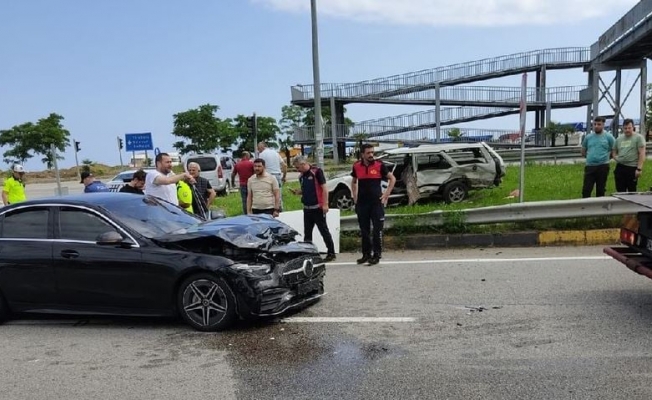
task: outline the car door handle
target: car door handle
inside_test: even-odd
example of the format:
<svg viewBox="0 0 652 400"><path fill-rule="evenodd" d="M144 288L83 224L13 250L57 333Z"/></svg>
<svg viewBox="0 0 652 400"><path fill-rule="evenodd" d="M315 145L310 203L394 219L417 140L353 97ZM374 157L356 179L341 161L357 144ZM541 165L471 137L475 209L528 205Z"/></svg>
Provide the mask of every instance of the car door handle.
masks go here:
<svg viewBox="0 0 652 400"><path fill-rule="evenodd" d="M62 250L61 253L60 253L63 258L75 258L79 257L79 253L77 251L71 250Z"/></svg>

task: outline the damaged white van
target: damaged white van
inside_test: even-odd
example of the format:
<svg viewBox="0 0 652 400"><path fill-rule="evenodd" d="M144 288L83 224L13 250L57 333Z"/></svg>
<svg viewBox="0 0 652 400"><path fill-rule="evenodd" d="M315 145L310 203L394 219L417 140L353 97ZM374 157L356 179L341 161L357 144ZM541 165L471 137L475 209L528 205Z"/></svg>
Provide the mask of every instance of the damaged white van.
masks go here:
<svg viewBox="0 0 652 400"><path fill-rule="evenodd" d="M470 190L499 186L505 174L505 164L500 155L484 142L478 143L451 143L431 145L423 145L416 147L403 147L384 151L377 157L387 164L397 180L395 187L390 196L390 203L403 202L412 204L422 199L432 197L441 198L448 203L457 203L466 199ZM351 176L347 173L326 181L329 192L330 207L350 210L353 205L351 194ZM383 181L383 191L388 186Z"/></svg>

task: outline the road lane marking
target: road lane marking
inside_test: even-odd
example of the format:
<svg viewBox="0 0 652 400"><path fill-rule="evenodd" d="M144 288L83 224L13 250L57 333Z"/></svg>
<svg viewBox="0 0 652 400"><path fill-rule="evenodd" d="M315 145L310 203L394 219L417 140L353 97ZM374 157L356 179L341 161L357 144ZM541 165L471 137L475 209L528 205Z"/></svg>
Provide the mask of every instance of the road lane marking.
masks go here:
<svg viewBox="0 0 652 400"><path fill-rule="evenodd" d="M400 260L389 260L381 261L379 265L392 265L415 264L440 264L444 263L448 264L453 263L481 263L530 262L575 261L602 260L612 260L612 258L608 256L570 256L566 257L536 257L514 258L482 258L460 259L444 259L422 260L414 260L410 261ZM328 266L339 266L358 265L354 262L331 262L326 264ZM365 266L365 264L361 264L360 266Z"/></svg>
<svg viewBox="0 0 652 400"><path fill-rule="evenodd" d="M283 318L280 322L289 323L387 323L398 322L403 323L416 322L416 318L408 317L291 317L287 318Z"/></svg>

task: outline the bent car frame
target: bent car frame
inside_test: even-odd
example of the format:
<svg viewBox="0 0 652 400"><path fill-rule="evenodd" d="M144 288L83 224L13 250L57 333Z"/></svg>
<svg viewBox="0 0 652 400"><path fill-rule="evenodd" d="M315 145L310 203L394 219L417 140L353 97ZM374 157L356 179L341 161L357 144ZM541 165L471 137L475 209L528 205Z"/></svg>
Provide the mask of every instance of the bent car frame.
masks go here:
<svg viewBox="0 0 652 400"><path fill-rule="evenodd" d="M317 301L324 293L325 265L314 244L295 241L296 230L268 216L242 216L205 222L173 205L150 196L120 193L94 193L82 195L41 199L11 205L0 210L0 321L15 313L49 313L85 315L180 316L193 328L203 331L216 331L230 327L236 319L280 315L288 310L307 306Z"/></svg>
<svg viewBox="0 0 652 400"><path fill-rule="evenodd" d="M441 198L448 203L457 203L466 199L470 190L487 188L500 185L505 174L505 162L486 142L479 143L451 143L398 148L384 151L378 158L386 165L396 178L396 184L389 197L390 202L405 201L411 197L411 202L433 197ZM327 184L331 208L350 209L353 205L351 194L351 176L347 173L328 180ZM383 192L388 186L384 180L382 184Z"/></svg>

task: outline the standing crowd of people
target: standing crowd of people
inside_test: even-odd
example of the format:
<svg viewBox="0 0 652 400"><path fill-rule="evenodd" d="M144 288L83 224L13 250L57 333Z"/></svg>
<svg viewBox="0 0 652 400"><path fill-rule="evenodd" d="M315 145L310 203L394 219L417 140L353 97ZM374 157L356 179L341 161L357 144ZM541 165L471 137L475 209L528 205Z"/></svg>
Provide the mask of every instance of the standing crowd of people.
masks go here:
<svg viewBox="0 0 652 400"><path fill-rule="evenodd" d="M614 171L614 176L616 192L636 192L638 180L642 173L646 157L646 145L643 136L635 132L634 122L631 118L623 120L623 133L616 138L610 133L604 130L606 118L598 116L593 121L593 130L583 138L581 145L582 156L586 158L582 191L582 198L590 197L595 187L596 198L605 196L607 180L609 175L611 158L615 160L616 164Z"/></svg>
<svg viewBox="0 0 652 400"><path fill-rule="evenodd" d="M605 118L597 116L593 121L593 130L584 137L581 144L581 152L586 161L583 180L582 198L590 197L594 189L597 197L605 195L611 159L615 160L614 178L617 192L635 192L646 158L645 138L636 133L633 119L624 119L623 134L616 138L604 130ZM376 265L382 257L382 243L385 207L396 180L383 162L375 159L373 144L363 144L360 149L360 159L353 164L351 171L351 191L361 235L361 257L356 264ZM147 172L141 169L135 172L131 181L121 188L119 192L151 195L167 201L203 218L208 219L210 207L217 195L207 178L200 176L200 166L195 162L188 163L187 172L176 174L172 173L172 160L168 153L158 153L155 159L155 169ZM243 214L265 214L278 217L283 208L282 187L286 181L287 165L279 153L267 147L265 142L257 144L258 156L253 161L250 152L243 152L242 157L234 166L230 180L234 188L237 175ZM299 174L300 188L291 191L296 195L300 195L303 208L304 240L312 242L315 226L322 236L327 249L326 261L332 261L336 258L333 239L326 218L329 208L328 192L324 170L311 164L305 156L299 155L293 158L292 164ZM22 165L17 164L12 167L12 175L3 182L2 199L4 206L26 200L24 177L25 171ZM80 174L85 193L108 192L107 185L95 179L92 173L86 171ZM388 187L383 193L381 185L382 180L388 181Z"/></svg>

